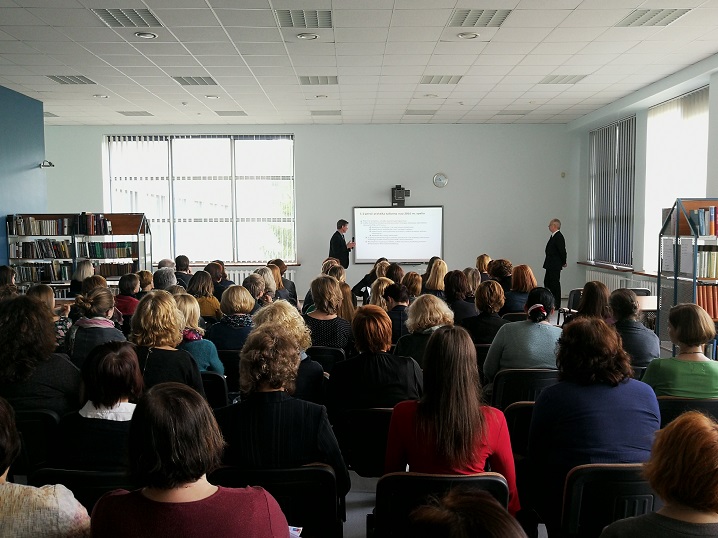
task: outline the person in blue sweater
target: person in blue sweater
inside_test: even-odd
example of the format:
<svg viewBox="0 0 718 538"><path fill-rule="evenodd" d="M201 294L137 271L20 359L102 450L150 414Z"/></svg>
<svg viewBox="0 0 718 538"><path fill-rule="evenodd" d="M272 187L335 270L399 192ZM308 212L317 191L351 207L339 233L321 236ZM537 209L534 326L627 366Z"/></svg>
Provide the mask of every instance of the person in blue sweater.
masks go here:
<svg viewBox="0 0 718 538"><path fill-rule="evenodd" d="M184 316L184 322L183 339L178 348L189 352L198 364L200 371L212 371L224 375L224 367L219 358L215 344L210 341L203 338L204 334L204 330L199 326L199 314L200 312L198 300L193 296L188 294L181 294L174 297L179 309Z"/></svg>

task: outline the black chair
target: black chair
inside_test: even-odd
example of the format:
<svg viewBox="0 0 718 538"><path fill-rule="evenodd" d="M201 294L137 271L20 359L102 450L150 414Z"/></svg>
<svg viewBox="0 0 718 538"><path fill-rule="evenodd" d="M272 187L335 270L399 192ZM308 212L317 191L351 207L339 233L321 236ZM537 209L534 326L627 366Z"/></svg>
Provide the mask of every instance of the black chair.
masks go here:
<svg viewBox="0 0 718 538"><path fill-rule="evenodd" d="M511 312L503 314L502 319L512 322L519 321L524 321L528 319L528 315L524 312Z"/></svg>
<svg viewBox="0 0 718 538"><path fill-rule="evenodd" d="M330 374L333 369L334 365L338 362L345 360L346 357L343 349L324 346L311 346L306 352L309 357L321 364L325 372Z"/></svg>
<svg viewBox="0 0 718 538"><path fill-rule="evenodd" d="M556 324L560 326L561 325L560 320L561 315L563 314L565 323L566 316L576 312L579 304L583 289L581 288L577 288L571 290L568 295L567 306L563 308L558 308L557 315L557 319Z"/></svg>
<svg viewBox="0 0 718 538"><path fill-rule="evenodd" d="M458 487L480 489L488 492L504 507L508 507L509 493L508 484L502 475L490 472L471 475L434 475L422 473L407 473L400 472L386 474L378 481L376 491L376 507L373 514L367 514L367 536L376 538L405 536L410 514L415 508L425 504L433 497L441 496L450 490Z"/></svg>
<svg viewBox="0 0 718 538"><path fill-rule="evenodd" d="M564 493L562 522L562 536L588 538L599 537L604 527L617 520L653 512L662 506L662 502L642 475L642 464L589 464L575 467L567 475Z"/></svg>
<svg viewBox="0 0 718 538"><path fill-rule="evenodd" d="M682 414L688 411L694 410L699 411L711 416L715 419L718 419L718 399L702 399L680 398L661 396L658 400L661 418L661 428L665 427L669 423Z"/></svg>
<svg viewBox="0 0 718 538"><path fill-rule="evenodd" d="M106 493L118 489L133 490L138 487L131 479L127 471L104 471L72 470L49 468L44 468L36 471L28 476L28 484L39 487L50 484L62 484L73 492L74 496L87 510L90 515L96 502Z"/></svg>
<svg viewBox="0 0 718 538"><path fill-rule="evenodd" d="M261 486L267 490L278 502L290 525L304 527L302 537L342 538L345 515L344 498L338 498L335 473L330 466L322 464L314 464L306 466L287 469L249 470L232 467L223 467L213 472L209 478L211 483L227 487Z"/></svg>
<svg viewBox="0 0 718 538"><path fill-rule="evenodd" d="M499 371L494 378L491 403L492 406L503 410L512 403L522 401L535 401L540 392L547 387L558 383L558 371L547 369L508 369Z"/></svg>
<svg viewBox="0 0 718 538"><path fill-rule="evenodd" d="M21 440L21 452L19 456L11 466L10 475L28 475L34 471L46 465L53 447L58 429L60 418L58 414L51 410L42 409L30 411L16 411L15 416L15 421Z"/></svg>
<svg viewBox="0 0 718 538"><path fill-rule="evenodd" d="M229 404L228 397L228 386L224 376L216 372L205 371L201 373L202 382L207 401L212 409L218 409L226 406Z"/></svg>
<svg viewBox="0 0 718 538"><path fill-rule="evenodd" d="M476 349L477 361L477 365L482 386L486 384L486 380L483 371L483 367L491 344L474 344Z"/></svg>
<svg viewBox="0 0 718 538"><path fill-rule="evenodd" d="M529 432L534 408L534 402L521 401L512 403L503 411L506 419L511 442L512 450L515 459L527 457L528 453Z"/></svg>
<svg viewBox="0 0 718 538"><path fill-rule="evenodd" d="M371 409L357 409L342 411L333 418L333 428L346 464L359 475L365 477L380 477L384 475L384 468L389 426L392 414L392 408L375 408Z"/></svg>
<svg viewBox="0 0 718 538"><path fill-rule="evenodd" d="M240 350L218 350L218 355L224 367L227 385L229 392L239 392L239 372Z"/></svg>
<svg viewBox="0 0 718 538"><path fill-rule="evenodd" d="M632 367L634 375L635 380L641 380L646 371L647 367L639 367L633 366L635 367Z"/></svg>

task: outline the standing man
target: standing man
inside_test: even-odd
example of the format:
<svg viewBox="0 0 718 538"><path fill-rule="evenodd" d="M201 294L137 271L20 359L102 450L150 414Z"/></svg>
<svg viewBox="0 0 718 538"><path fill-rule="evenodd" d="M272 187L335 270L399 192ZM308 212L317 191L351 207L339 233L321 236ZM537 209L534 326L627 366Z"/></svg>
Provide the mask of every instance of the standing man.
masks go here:
<svg viewBox="0 0 718 538"><path fill-rule="evenodd" d="M558 309L561 303L561 289L560 280L561 270L567 266L567 254L565 246L565 240L560 230L561 224L559 219L555 218L550 221L548 227L551 233L551 237L548 242L545 249L545 260L543 266L545 270L544 287L548 288L554 296L555 300L555 307Z"/></svg>
<svg viewBox="0 0 718 538"><path fill-rule="evenodd" d="M356 243L352 241L346 242L344 234L348 231L348 221L341 219L337 223L337 230L330 239L329 257L337 258L345 269L349 267L349 253Z"/></svg>

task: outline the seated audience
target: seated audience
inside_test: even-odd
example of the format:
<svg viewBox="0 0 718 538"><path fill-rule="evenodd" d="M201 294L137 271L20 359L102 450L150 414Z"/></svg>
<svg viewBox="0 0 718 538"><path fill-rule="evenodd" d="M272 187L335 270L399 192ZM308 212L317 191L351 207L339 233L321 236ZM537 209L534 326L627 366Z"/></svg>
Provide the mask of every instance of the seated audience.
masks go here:
<svg viewBox="0 0 718 538"><path fill-rule="evenodd" d="M90 519L85 508L75 499L71 491L62 485L48 485L38 488L7 481L10 465L19 456L21 449L21 439L15 424L15 413L7 401L0 397L0 473L0 534L5 537L24 538L50 537L55 538L90 538Z"/></svg>
<svg viewBox="0 0 718 538"><path fill-rule="evenodd" d="M481 274L476 268L468 267L463 270L463 272L467 279L468 285L470 292L466 298L471 300L473 303L474 299L476 290L481 282Z"/></svg>
<svg viewBox="0 0 718 538"><path fill-rule="evenodd" d="M650 457L644 465L643 475L665 504L655 512L614 522L603 531L600 537L607 538L657 536L684 537L693 536L718 536L718 425L713 418L695 411L688 411L674 420L663 429L656 432Z"/></svg>
<svg viewBox="0 0 718 538"><path fill-rule="evenodd" d="M183 318L172 295L163 290L156 290L141 299L131 323L131 341L138 346L136 350L146 389L164 382L177 382L186 384L204 395L203 386L199 369L195 360L187 351L175 349L182 342Z"/></svg>
<svg viewBox="0 0 718 538"><path fill-rule="evenodd" d="M454 313L454 322L458 323L465 318L477 315L477 311L474 302L474 294L469 285L468 280L462 271L456 270L452 270L445 275L444 280L444 286L446 302Z"/></svg>
<svg viewBox="0 0 718 538"><path fill-rule="evenodd" d="M37 298L49 308L53 316L57 346L55 351L59 353L66 353L66 337L72 325L72 321L67 317L70 309L70 304L64 304L57 309L53 287L46 284L36 284L29 289L25 295Z"/></svg>
<svg viewBox="0 0 718 538"><path fill-rule="evenodd" d="M210 275L213 286L213 296L220 302L223 291L228 287L233 284L228 280L222 264L217 262L211 262L204 267L204 271Z"/></svg>
<svg viewBox="0 0 718 538"><path fill-rule="evenodd" d="M351 323L353 320L356 310L356 299L349 286L346 282L340 282L339 286L342 294L342 299L341 304L336 314L341 318L346 320Z"/></svg>
<svg viewBox="0 0 718 538"><path fill-rule="evenodd" d="M448 271L447 263L441 259L437 259L432 266L431 271L422 291L423 294L429 294L437 296L441 299L445 299L444 278Z"/></svg>
<svg viewBox="0 0 718 538"><path fill-rule="evenodd" d="M594 317L605 320L609 320L611 316L609 301L609 291L606 285L599 281L589 281L584 285L580 301L576 313L567 316L564 322L564 325L576 318L585 317Z"/></svg>
<svg viewBox="0 0 718 538"><path fill-rule="evenodd" d="M424 391L419 401L405 401L397 404L392 414L387 445L385 472L403 472L408 464L409 472L441 474L471 474L483 472L488 461L493 471L501 473L508 481L510 493L509 510L513 515L520 509L516 487L514 463L508 429L503 413L496 409L482 404L482 400L475 348L468 334L463 328L450 326L437 329L428 341L424 370L426 374Z"/></svg>
<svg viewBox="0 0 718 538"><path fill-rule="evenodd" d="M158 269L166 268L170 268L174 270L176 267L176 265L174 261L166 258L161 260L158 263Z"/></svg>
<svg viewBox="0 0 718 538"><path fill-rule="evenodd" d="M327 270L326 274L335 278L339 283L345 282L346 278L346 272L343 266L337 264L332 266Z"/></svg>
<svg viewBox="0 0 718 538"><path fill-rule="evenodd" d="M329 379L327 401L330 412L335 413L345 409L352 409L382 407L392 407L398 402L409 399L418 399L422 395L423 378L421 368L412 358L388 354L391 347L392 325L387 313L376 305L368 305L359 308L352 324L352 328L359 355L335 364Z"/></svg>
<svg viewBox="0 0 718 538"><path fill-rule="evenodd" d="M172 286L177 285L177 279L175 275L174 269L170 267L164 267L159 269L153 273L153 288L159 290L166 290Z"/></svg>
<svg viewBox="0 0 718 538"><path fill-rule="evenodd" d="M224 262L218 259L216 260L212 260L212 262L218 264L221 269L221 277L220 284L225 288L235 284L236 283L229 279Z"/></svg>
<svg viewBox="0 0 718 538"><path fill-rule="evenodd" d="M7 265L2 265L0 268L0 285L15 285L16 273L15 269Z"/></svg>
<svg viewBox="0 0 718 538"><path fill-rule="evenodd" d="M447 325L453 325L453 313L444 301L432 295L421 295L408 307L406 326L410 334L401 337L396 344L395 355L411 357L423 368L425 348L432 333L440 327Z"/></svg>
<svg viewBox="0 0 718 538"><path fill-rule="evenodd" d="M311 292L314 302L315 310L303 316L304 320L311 332L312 346L324 346L344 349L346 356L353 355L352 327L347 320L338 317L337 312L342 300L342 296L339 284L336 279L327 275L321 275L311 282Z"/></svg>
<svg viewBox="0 0 718 538"><path fill-rule="evenodd" d="M213 343L218 350L241 350L252 328L252 317L249 313L253 310L255 302L248 290L242 286L232 285L227 288L223 294L220 306L223 315L219 322L210 326L207 332L207 339Z"/></svg>
<svg viewBox="0 0 718 538"><path fill-rule="evenodd" d="M377 263L376 270L376 274L377 278L384 277L386 278L386 275L391 262L385 259Z"/></svg>
<svg viewBox="0 0 718 538"><path fill-rule="evenodd" d="M140 283L140 292L135 293L135 297L139 300L153 289L153 276L151 272L146 270L142 270L137 273Z"/></svg>
<svg viewBox="0 0 718 538"><path fill-rule="evenodd" d="M378 264L383 261L387 261L386 258L379 258L375 263L370 272L365 275L352 289L352 293L357 297L362 297L363 301L363 304L368 304L370 296L370 289L377 276L376 272Z"/></svg>
<svg viewBox="0 0 718 538"><path fill-rule="evenodd" d="M208 272L204 271L198 271L191 277L187 292L197 299L200 309L200 314L205 320L216 321L222 317L222 313L220 307L220 303L213 291L214 290L212 278Z"/></svg>
<svg viewBox="0 0 718 538"><path fill-rule="evenodd" d="M246 468L263 469L290 468L316 462L326 463L334 469L337 479L337 488L340 495L346 495L350 488L350 478L324 407L310 402L292 398L292 394L300 361L299 344L292 333L280 324L266 323L252 331L241 353L240 368L240 387L245 396L241 403L218 410L216 414L223 434L228 444L223 463Z"/></svg>
<svg viewBox="0 0 718 538"><path fill-rule="evenodd" d="M274 301L276 294L276 284L273 273L268 267L264 266L257 269L253 272L263 278L265 285L265 296L269 297L269 302Z"/></svg>
<svg viewBox="0 0 718 538"><path fill-rule="evenodd" d="M518 265L513 268L511 275L511 289L505 293L505 302L498 314L502 316L507 313L519 312L523 312L529 292L533 289L537 287L537 282L531 268L527 265Z"/></svg>
<svg viewBox="0 0 718 538"><path fill-rule="evenodd" d="M288 537L287 521L273 497L260 487L234 488L215 487L207 479L207 474L220 466L224 443L211 409L202 397L186 386L175 383L164 383L150 389L138 404L131 422L129 447L132 475L142 488L134 491L117 490L103 496L95 506L92 516L92 535L105 538L120 538L140 536L180 536L184 538L225 537Z"/></svg>
<svg viewBox="0 0 718 538"><path fill-rule="evenodd" d="M421 277L418 273L412 271L405 274L401 282L402 285L406 286L409 294L409 302L411 305L414 301L421 293L422 284Z"/></svg>
<svg viewBox="0 0 718 538"><path fill-rule="evenodd" d="M387 306L387 312L392 323L392 344L396 344L399 338L409 333L408 329L406 328L407 310L409 303L409 296L408 291L405 286L397 284L391 284L385 288L383 293Z"/></svg>
<svg viewBox="0 0 718 538"><path fill-rule="evenodd" d="M81 377L78 368L71 363L67 355L55 353L56 338L50 311L36 298L25 296L19 296L0 303L0 396L8 400L17 411L49 409L61 416L80 407L79 393Z"/></svg>
<svg viewBox="0 0 718 538"><path fill-rule="evenodd" d="M595 317L582 317L566 325L558 344L556 360L559 370L559 383L544 389L536 399L529 435L529 457L531 474L528 491L531 503L546 524L550 536L558 535L565 477L574 466L590 463L638 463L648 459L654 434L661 424L657 399L648 386L632 378L630 358L622 348L619 335L602 320Z"/></svg>
<svg viewBox="0 0 718 538"><path fill-rule="evenodd" d="M678 348L678 355L672 358L656 359L650 362L642 379L643 382L651 386L657 396L669 396L687 398L718 398L718 362L709 359L703 352L704 344L714 339L716 333L714 321L699 305L685 303L676 305L670 310L668 318L668 334L671 340Z"/></svg>
<svg viewBox="0 0 718 538"><path fill-rule="evenodd" d="M174 296L183 295L188 293L185 287L179 284L176 285L172 286L171 286L166 289L167 292ZM204 321L203 319L202 322Z"/></svg>
<svg viewBox="0 0 718 538"><path fill-rule="evenodd" d="M288 300L293 306L298 307L298 297L296 289L294 282L285 277L287 269L287 265L283 260L279 259L274 259L269 262L267 266L273 265L279 268L280 273L282 282L283 288L286 289L289 296L286 300Z"/></svg>
<svg viewBox="0 0 718 538"><path fill-rule="evenodd" d="M135 296L140 290L140 280L136 273L129 273L122 276L119 281L118 286L119 293L115 297L115 307L122 313L125 318L129 318L133 315L139 301Z"/></svg>
<svg viewBox="0 0 718 538"><path fill-rule="evenodd" d="M481 276L481 282L491 279L491 278L488 272L488 264L492 261L489 255L485 253L477 256L476 260L475 267L479 272Z"/></svg>
<svg viewBox="0 0 718 538"><path fill-rule="evenodd" d="M205 330L199 326L199 321L200 315L199 304L194 296L187 294L175 295L175 301L184 318L184 328L182 332L182 341L177 348L186 351L190 353L197 363L200 371L212 371L224 375L224 366L220 360L214 343L203 338Z"/></svg>
<svg viewBox="0 0 718 538"><path fill-rule="evenodd" d="M278 266L272 264L268 264L267 268L271 271L275 286L275 299L280 300L290 301L292 297L289 291L285 287L281 276L281 272Z"/></svg>
<svg viewBox="0 0 718 538"><path fill-rule="evenodd" d="M501 318L498 313L504 303L504 294L503 290L498 282L491 280L487 280L480 283L477 289L475 300L475 305L479 313L476 316L464 318L460 323L469 333L472 339L475 344L491 344L500 328L510 321Z"/></svg>
<svg viewBox="0 0 718 538"><path fill-rule="evenodd" d="M313 299L311 288L310 288L305 296L302 308L302 314L308 314L314 310L314 297ZM325 259L322 264L321 271L321 275L328 275L333 266L340 265L340 261L335 258L331 257Z"/></svg>
<svg viewBox="0 0 718 538"><path fill-rule="evenodd" d="M252 309L248 314L253 315L261 309L264 305L270 303L271 299L268 300L268 295L265 289L265 281L259 274L250 274L243 281L242 285L250 294L254 301Z"/></svg>
<svg viewBox="0 0 718 538"><path fill-rule="evenodd" d="M85 259L77 262L76 268L71 278L69 290L67 296L71 298L78 294L83 292L83 281L87 278L93 276L96 272L91 260Z"/></svg>
<svg viewBox="0 0 718 538"><path fill-rule="evenodd" d="M614 327L622 338L623 349L631 356L633 367L645 367L655 358L660 357L660 341L657 334L638 321L639 307L636 294L629 289L622 288L614 291L610 296L609 301L610 308L615 322Z"/></svg>
<svg viewBox="0 0 718 538"><path fill-rule="evenodd" d="M127 451L130 421L136 405L129 400L135 401L142 395L143 379L133 344L126 342L108 342L94 348L83 365L82 374L86 403L78 412L63 416L60 426L57 449L52 451L51 460L53 466L67 469L113 470L130 466Z"/></svg>
<svg viewBox="0 0 718 538"><path fill-rule="evenodd" d="M177 283L182 286L186 289L188 286L192 275L191 274L190 263L189 258L185 255L180 255L175 258L175 275L177 279Z"/></svg>
<svg viewBox="0 0 718 538"><path fill-rule="evenodd" d="M491 260L487 270L491 278L499 283L504 291L505 294L509 292L511 288L511 277L513 270L513 265L509 260L503 259L499 259L495 260Z"/></svg>
<svg viewBox="0 0 718 538"><path fill-rule="evenodd" d="M379 276L371 286L369 304L378 306L386 311L387 309L387 303L384 294L385 290L394 283L389 278Z"/></svg>
<svg viewBox="0 0 718 538"><path fill-rule="evenodd" d="M397 284L401 282L405 274L403 268L398 263L394 262L389 264L386 273L386 278L388 278Z"/></svg>
<svg viewBox="0 0 718 538"><path fill-rule="evenodd" d="M555 354L556 344L561 334L561 329L548 321L554 310L554 297L548 289L541 287L537 287L530 292L524 309L528 316L527 320L505 324L500 327L490 346L484 366L484 374L490 383L499 370L528 368L539 369L556 369L556 359Z"/></svg>
<svg viewBox="0 0 718 538"><path fill-rule="evenodd" d="M429 259L427 264L427 268L425 272L421 275L422 283L422 292L424 288L433 268L433 266L437 260L442 259L438 256L434 256Z"/></svg>

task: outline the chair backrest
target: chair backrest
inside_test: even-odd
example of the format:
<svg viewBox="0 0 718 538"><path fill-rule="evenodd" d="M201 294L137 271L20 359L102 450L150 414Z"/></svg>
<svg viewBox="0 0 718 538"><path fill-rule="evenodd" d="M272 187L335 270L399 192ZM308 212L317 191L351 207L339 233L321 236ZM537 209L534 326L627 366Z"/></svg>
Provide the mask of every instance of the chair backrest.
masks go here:
<svg viewBox="0 0 718 538"><path fill-rule="evenodd" d="M632 366L634 377L637 380L641 380L646 371L647 367L642 367Z"/></svg>
<svg viewBox="0 0 718 538"><path fill-rule="evenodd" d="M216 372L206 371L200 373L207 401L213 409L218 409L226 406L229 404L228 397L228 386L224 376Z"/></svg>
<svg viewBox="0 0 718 538"><path fill-rule="evenodd" d="M662 506L662 502L642 476L642 464L589 464L575 467L567 475L564 493L562 523L562 536L572 536L584 538L598 537L605 526L617 520L653 512Z"/></svg>
<svg viewBox="0 0 718 538"><path fill-rule="evenodd" d="M218 354L221 362L223 363L225 372L227 386L230 392L239 392L239 372L240 350L218 350Z"/></svg>
<svg viewBox="0 0 718 538"><path fill-rule="evenodd" d="M523 401L518 402L514 402L503 410L506 420L510 437L512 450L515 458L518 456L525 457L528 455L528 449L529 433L535 402Z"/></svg>
<svg viewBox="0 0 718 538"><path fill-rule="evenodd" d="M509 490L505 479L501 474L489 472L472 475L435 475L411 472L407 473L400 472L387 474L378 480L376 491L376 507L372 516L367 519L367 536L371 531L376 538L385 537L404 536L407 528L410 514L415 508L425 504L433 497L440 497L451 489L458 487L480 489L488 492L504 507L508 507Z"/></svg>
<svg viewBox="0 0 718 538"><path fill-rule="evenodd" d="M491 405L499 409L504 409L512 403L522 401L534 401L543 389L558 383L558 371L549 369L509 369L499 371L494 378Z"/></svg>
<svg viewBox="0 0 718 538"><path fill-rule="evenodd" d="M59 415L51 410L41 409L30 411L16 411L15 416L16 425L21 438L21 452L19 456L11 466L10 475L27 475L37 469L46 465L55 440L60 420Z"/></svg>
<svg viewBox="0 0 718 538"><path fill-rule="evenodd" d="M528 319L528 315L524 312L510 312L504 314L501 318L511 322L520 321L524 321Z"/></svg>
<svg viewBox="0 0 718 538"><path fill-rule="evenodd" d="M365 477L380 477L384 475L384 468L389 426L392 413L392 408L375 408L371 409L353 409L340 412L333 417L333 428L346 464L359 475Z"/></svg>
<svg viewBox="0 0 718 538"><path fill-rule="evenodd" d="M329 465L314 464L297 468L283 469L250 470L231 467L223 467L213 472L209 478L211 483L227 487L261 486L267 490L278 502L290 525L304 527L303 536L329 538L341 538L343 531L343 521L345 517L344 500L339 498L337 493L335 473Z"/></svg>
<svg viewBox="0 0 718 538"><path fill-rule="evenodd" d="M325 372L330 374L333 368L335 363L346 359L344 349L324 346L311 346L306 352L309 357L321 364Z"/></svg>
<svg viewBox="0 0 718 538"><path fill-rule="evenodd" d="M650 289L646 288L627 288L632 291L637 295L635 296L649 296L653 295L653 294Z"/></svg>
<svg viewBox="0 0 718 538"><path fill-rule="evenodd" d="M687 411L694 410L700 411L711 416L715 419L718 419L718 399L702 399L680 398L661 396L658 400L661 418L661 429L676 418Z"/></svg>
<svg viewBox="0 0 718 538"><path fill-rule="evenodd" d="M118 489L132 490L138 488L131 479L127 471L106 471L72 470L49 468L40 469L28 476L28 484L39 487L50 484L62 484L73 492L74 496L87 510L90 515L95 504L105 493Z"/></svg>
<svg viewBox="0 0 718 538"><path fill-rule="evenodd" d="M583 288L578 288L570 290L568 298L566 308L570 310L577 310L583 292Z"/></svg>

